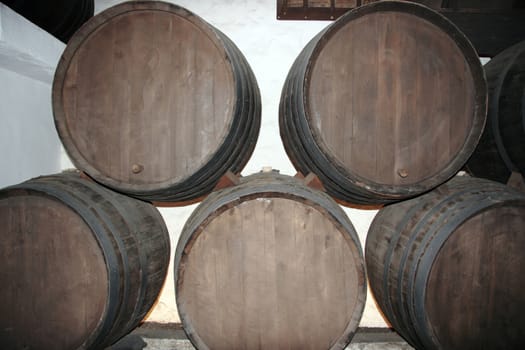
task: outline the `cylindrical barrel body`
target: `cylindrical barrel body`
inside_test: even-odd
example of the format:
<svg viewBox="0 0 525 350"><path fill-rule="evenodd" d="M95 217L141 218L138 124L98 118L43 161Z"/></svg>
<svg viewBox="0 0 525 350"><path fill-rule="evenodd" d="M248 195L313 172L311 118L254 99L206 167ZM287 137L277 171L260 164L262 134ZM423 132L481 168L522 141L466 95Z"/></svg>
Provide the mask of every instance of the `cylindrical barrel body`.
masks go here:
<svg viewBox="0 0 525 350"><path fill-rule="evenodd" d="M108 190L92 181L81 178L75 173L36 178L0 191L0 286L0 343L2 348L15 350L28 349L42 350L103 349L131 331L145 316L157 298L166 276L170 252L169 238L164 222L157 209L148 203L124 196Z"/></svg>
<svg viewBox="0 0 525 350"><path fill-rule="evenodd" d="M297 170L304 174L312 172L319 177L330 194L345 201L363 204L387 203L423 193L451 178L464 164L472 152L481 134L485 120L486 106L486 84L482 68L474 48L463 34L448 20L436 12L419 4L405 2L379 1L350 11L320 33L304 48L291 68L282 91L280 107L280 133L287 153Z"/></svg>
<svg viewBox="0 0 525 350"><path fill-rule="evenodd" d="M209 193L223 174L230 170L234 173L240 172L254 149L260 125L260 96L255 78L245 58L235 45L222 33L191 12L172 4L155 1L134 1L120 4L101 12L85 24L68 43L57 68L53 86L53 109L57 130L69 156L75 165L97 181L116 190L143 199L161 201L188 201Z"/></svg>
<svg viewBox="0 0 525 350"><path fill-rule="evenodd" d="M344 349L356 330L363 311L366 295L365 271L361 248L355 230L346 215L330 197L319 191L310 189L297 179L271 172L253 175L242 179L239 185L213 193L201 203L188 220L181 235L175 254L175 282L177 306L185 330L193 344L200 349Z"/></svg>
<svg viewBox="0 0 525 350"><path fill-rule="evenodd" d="M518 172L525 176L525 41L505 50L490 60L484 67L486 74L489 91L489 104L487 122L485 129L478 145L467 164L467 170L473 175L504 183L507 182L512 172Z"/></svg>
<svg viewBox="0 0 525 350"><path fill-rule="evenodd" d="M365 255L370 286L378 304L391 325L416 349L519 349L525 347L525 280L521 277L525 262L525 196L501 184L487 180L467 177L458 177L423 196L385 207L378 213L371 226L367 238Z"/></svg>

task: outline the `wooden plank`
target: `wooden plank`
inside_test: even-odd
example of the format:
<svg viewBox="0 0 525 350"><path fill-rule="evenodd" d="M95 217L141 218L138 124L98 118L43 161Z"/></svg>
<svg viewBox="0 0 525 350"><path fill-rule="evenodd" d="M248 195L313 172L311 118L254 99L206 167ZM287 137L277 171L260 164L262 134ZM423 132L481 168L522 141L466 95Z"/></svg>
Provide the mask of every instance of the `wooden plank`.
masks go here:
<svg viewBox="0 0 525 350"><path fill-rule="evenodd" d="M459 349L467 347L492 349L501 348L518 348L522 345L525 320L523 290L525 286L525 279L517 277L525 263L523 251L525 247L525 236L523 231L525 208L508 204L503 207L496 207L477 214L468 220L455 230L441 249L434 263L428 282L426 304L429 320L442 347L446 349Z"/></svg>
<svg viewBox="0 0 525 350"><path fill-rule="evenodd" d="M320 349L339 341L360 303L359 258L351 240L326 213L302 201L275 197L261 197L245 201L213 216L192 243L184 248L186 252L183 281L179 281L178 301L186 321L191 323L195 335L211 349L266 349L291 348Z"/></svg>
<svg viewBox="0 0 525 350"><path fill-rule="evenodd" d="M65 205L53 199L38 195L4 197L0 201L0 224L2 228L2 240L0 244L0 263L2 267L0 295L0 336L2 347L11 349L24 348L71 349L80 347L95 331L106 311L106 304L108 297L108 278L103 255L91 230L81 217Z"/></svg>
<svg viewBox="0 0 525 350"><path fill-rule="evenodd" d="M183 8L168 3L139 1L125 3L100 13L79 30L69 43L57 68L53 88L53 107L56 125L63 143L75 166L106 186L142 199L162 201L166 200L187 201L208 194L226 171L240 172L254 149L260 124L260 97L255 78L248 64L235 45L224 35L198 17Z"/></svg>
<svg viewBox="0 0 525 350"><path fill-rule="evenodd" d="M312 67L307 91L309 106L308 121L314 137L333 162L342 166L350 172L374 183L389 185L414 185L439 173L455 159L468 138L473 120L477 118L474 99L478 87L471 74L469 65L450 32L439 29L427 19L403 12L392 13L385 11L361 17L340 26L323 45Z"/></svg>
<svg viewBox="0 0 525 350"><path fill-rule="evenodd" d="M525 301L523 297L524 280L517 277L525 261L522 252L525 245L524 233L525 197L494 182L468 177L457 177L437 190L417 198L386 207L376 216L367 236L366 254L368 277L376 299L393 326L416 348L462 349L466 348L507 349L520 348L525 323L524 319Z"/></svg>

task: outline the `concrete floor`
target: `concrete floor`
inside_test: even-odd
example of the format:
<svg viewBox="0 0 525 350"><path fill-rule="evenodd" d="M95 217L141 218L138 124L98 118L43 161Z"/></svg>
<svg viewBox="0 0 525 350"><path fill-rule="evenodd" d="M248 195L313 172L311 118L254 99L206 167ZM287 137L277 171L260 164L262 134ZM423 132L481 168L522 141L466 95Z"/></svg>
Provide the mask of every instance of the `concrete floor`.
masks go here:
<svg viewBox="0 0 525 350"><path fill-rule="evenodd" d="M182 328L177 324L158 324L146 323L141 326L112 346L105 350L194 350L194 348L186 336ZM413 349L396 333L389 329L385 328L360 328L346 350L409 350Z"/></svg>

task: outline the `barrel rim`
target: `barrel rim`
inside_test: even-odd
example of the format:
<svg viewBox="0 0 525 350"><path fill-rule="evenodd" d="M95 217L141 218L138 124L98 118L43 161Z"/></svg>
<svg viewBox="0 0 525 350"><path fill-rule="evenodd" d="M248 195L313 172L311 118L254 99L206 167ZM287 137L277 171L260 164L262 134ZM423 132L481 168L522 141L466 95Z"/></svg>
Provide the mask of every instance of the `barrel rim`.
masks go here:
<svg viewBox="0 0 525 350"><path fill-rule="evenodd" d="M520 198L516 197L511 199L503 199L498 202L490 198L488 198L480 203L476 203L468 212L468 215L460 218L453 223L453 227L448 230L439 230L436 236L430 239L437 244L438 249L429 249L425 251L427 253L421 255L421 259L413 267L414 271L410 280L413 289L423 290L421 294L411 292L410 299L413 300L413 309L426 310L426 301L428 289L427 286L435 266L434 263L448 240L454 232L471 219L489 210L511 206L518 207L525 209L525 197ZM436 337L434 328L429 320L431 315L425 312L419 314L421 323L415 322L416 329L420 328L422 333L427 337L421 337L426 346L433 345L427 341L431 338L435 344L439 344L438 338Z"/></svg>
<svg viewBox="0 0 525 350"><path fill-rule="evenodd" d="M78 172L67 171L57 174L40 176L21 183L0 189L0 200L8 199L10 194L25 195L29 193L48 198L69 209L83 221L90 230L92 239L96 242L103 258L107 276L107 287L105 305L95 326L78 349L109 346L129 332L141 322L158 299L166 279L171 248L167 227L159 211L150 203L118 194L82 177ZM153 249L156 254L151 256Z"/></svg>
<svg viewBox="0 0 525 350"><path fill-rule="evenodd" d="M487 109L487 84L485 74L476 51L469 39L463 34L455 24L439 13L421 4L404 1L388 1L373 2L351 10L327 28L317 42L316 42L306 66L302 93L305 110L305 116L304 120L307 125L306 131L315 141L316 151L319 151L323 158L333 163L333 167L345 178L364 185L369 192L386 198L399 199L416 195L433 188L454 176L466 162L475 149L485 125ZM442 169L436 174L421 180L416 183L405 185L401 184L395 185L381 184L359 176L346 167L337 157L333 156L312 120L307 96L309 91L312 70L325 44L340 28L349 22L368 14L379 12L400 12L414 15L445 31L463 54L473 81L473 86L480 87L474 90L474 108L471 128L458 154Z"/></svg>
<svg viewBox="0 0 525 350"><path fill-rule="evenodd" d="M426 313L416 311L425 310L426 296L428 280L432 273L433 263L452 234L467 221L484 212L495 208L514 206L525 207L525 195L499 183L480 178L457 176L453 180L422 196L388 206L381 210L371 223L369 233L366 238L365 251L367 270L372 272L369 276L370 287L384 315L412 346L434 348L429 337L433 337L433 329L430 324ZM379 253L374 248L379 242L388 243L386 248ZM393 266L392 255L395 249L398 262ZM398 306L394 308L388 303L394 303ZM392 236L383 237L385 232ZM392 282L397 288L391 288Z"/></svg>
<svg viewBox="0 0 525 350"><path fill-rule="evenodd" d="M45 177L40 177L18 184L4 188L0 190L0 200L9 198L14 195L18 197L23 196L39 196L56 202L68 208L78 216L93 233L92 237L98 246L102 255L106 269L107 281L106 299L104 309L96 325L92 330L89 335L79 347L80 348L96 345L100 340L101 337L108 336L111 326L111 324L116 317L118 311L115 307L118 305L111 305L112 295L115 297L114 293L117 292L114 286L118 286L120 282L120 278L115 270L110 269L117 260L116 254L104 248L100 235L96 234L98 230L96 220L91 220L94 222L87 222L86 213L89 217L92 213L82 209L80 203L65 191L60 193L44 183L38 182L41 179L51 179L52 177Z"/></svg>
<svg viewBox="0 0 525 350"><path fill-rule="evenodd" d="M515 95L515 109L511 116L509 111L504 108L500 111L500 101L504 97L508 99L507 92L513 90L512 73L516 74L519 72L512 72L520 62L525 62L525 40L507 48L495 56L483 66L486 75L488 86L488 106L486 127L478 145L466 164L465 169L470 175L484 178L506 184L512 172L518 172L525 173L525 169L519 170L520 165L508 150L514 140L520 140L518 134L507 135L509 131L505 131L505 125L513 125L511 119L515 122L518 129L513 130L518 133L522 132L525 138L525 84L521 88L523 94L521 99ZM490 168L485 167L486 163L490 163Z"/></svg>
<svg viewBox="0 0 525 350"><path fill-rule="evenodd" d="M354 260L357 277L356 288L357 292L354 312L341 335L331 345L330 349L339 349L347 345L355 334L365 308L367 287L366 280L366 263L364 259L363 252L356 230L346 214L332 198L324 193L307 187L294 177L272 173L268 174L261 173L248 176L239 185L215 192L203 201L193 212L183 228L175 252L174 265L174 283L177 308L185 331L192 343L199 349L209 349L189 322L185 308L177 293L184 278L185 263L192 245L208 225L216 218L233 207L245 202L265 198L280 198L300 202L315 209L330 221L342 235L351 250ZM270 179L274 181L270 183L257 183L257 179ZM330 203L334 207L326 207L325 202ZM303 192L296 192L303 188Z"/></svg>
<svg viewBox="0 0 525 350"><path fill-rule="evenodd" d="M140 193L136 196L142 196L168 189L189 179L193 175L204 170L206 166L217 154L224 142L234 131L233 125L240 107L234 104L223 134L217 148L201 160L201 165L192 173L155 183L131 184L111 178L92 165L79 150L69 130L68 119L63 107L63 89L66 76L73 58L86 40L102 26L117 17L131 12L152 11L167 12L190 22L199 30L206 35L211 42L225 59L227 69L232 81L232 91L234 97L239 95L238 87L239 81L231 64L234 60L218 30L202 18L183 7L174 4L156 0L152 1L140 1L126 2L115 5L101 12L84 23L71 38L62 54L54 75L52 90L52 104L55 127L64 146L66 152L73 163L80 169L84 171L96 181L123 193Z"/></svg>

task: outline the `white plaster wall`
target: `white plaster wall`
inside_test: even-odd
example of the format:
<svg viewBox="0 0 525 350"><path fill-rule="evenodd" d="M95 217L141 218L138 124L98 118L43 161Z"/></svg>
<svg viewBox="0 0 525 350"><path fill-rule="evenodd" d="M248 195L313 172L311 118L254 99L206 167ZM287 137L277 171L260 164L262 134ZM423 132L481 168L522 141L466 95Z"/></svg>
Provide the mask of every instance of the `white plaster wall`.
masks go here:
<svg viewBox="0 0 525 350"><path fill-rule="evenodd" d="M61 171L61 145L54 127L51 106L51 86L54 70L65 45L29 22L0 3L0 148L3 152L0 169L0 188L17 183L39 175L54 173Z"/></svg>

